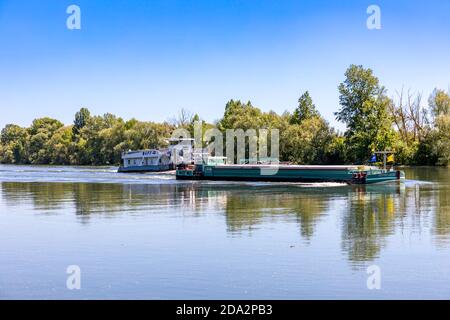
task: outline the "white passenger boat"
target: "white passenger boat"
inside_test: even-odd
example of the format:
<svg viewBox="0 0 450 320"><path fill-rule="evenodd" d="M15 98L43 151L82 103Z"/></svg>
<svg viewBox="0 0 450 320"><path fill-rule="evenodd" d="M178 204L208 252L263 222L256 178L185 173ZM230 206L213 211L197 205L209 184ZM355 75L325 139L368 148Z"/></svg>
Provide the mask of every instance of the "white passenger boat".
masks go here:
<svg viewBox="0 0 450 320"><path fill-rule="evenodd" d="M174 170L177 165L184 163L192 163L194 151L193 146L194 139L178 139L168 139L169 145L167 149L154 149L130 151L122 153L122 163L117 172L158 172Z"/></svg>

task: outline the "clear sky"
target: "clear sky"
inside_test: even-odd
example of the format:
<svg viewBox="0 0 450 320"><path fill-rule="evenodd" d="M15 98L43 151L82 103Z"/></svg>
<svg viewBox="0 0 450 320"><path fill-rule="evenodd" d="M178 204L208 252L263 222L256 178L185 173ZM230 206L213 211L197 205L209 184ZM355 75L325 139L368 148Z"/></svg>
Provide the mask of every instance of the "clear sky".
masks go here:
<svg viewBox="0 0 450 320"><path fill-rule="evenodd" d="M333 112L339 108L337 86L344 78L344 72L350 64L361 64L372 69L392 95L403 87L422 92L427 97L436 86L447 90L450 85L450 0L345 1L229 0L0 0L0 127L10 122L28 126L34 118L44 116L55 117L68 124L72 122L74 113L82 106L88 107L94 115L110 112L127 119L135 117L141 120L164 121L175 115L180 108L189 109L209 121L220 119L226 102L230 99L251 100L253 104L266 111L271 109L279 113L294 109L301 92L309 90L320 112L333 126L344 128L335 122ZM77 4L81 9L81 30L70 30L66 28L67 6ZM376 3L381 9L381 30L370 30L366 27L367 7Z"/></svg>

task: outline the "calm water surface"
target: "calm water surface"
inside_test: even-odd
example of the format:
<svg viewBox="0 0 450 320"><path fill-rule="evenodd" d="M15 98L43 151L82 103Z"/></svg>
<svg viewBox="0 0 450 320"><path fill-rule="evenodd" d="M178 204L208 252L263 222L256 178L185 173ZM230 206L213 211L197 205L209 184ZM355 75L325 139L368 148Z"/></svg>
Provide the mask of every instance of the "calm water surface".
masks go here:
<svg viewBox="0 0 450 320"><path fill-rule="evenodd" d="M450 168L406 168L407 181L403 184L394 183L368 186L351 186L335 184L316 184L177 182L171 174L117 174L114 168L38 167L33 166L0 166L0 299L22 298L27 299L220 299L387 298L450 298ZM77 264L81 269L81 290L68 290L66 286L66 267ZM381 271L381 290L367 289L367 266L378 265Z"/></svg>

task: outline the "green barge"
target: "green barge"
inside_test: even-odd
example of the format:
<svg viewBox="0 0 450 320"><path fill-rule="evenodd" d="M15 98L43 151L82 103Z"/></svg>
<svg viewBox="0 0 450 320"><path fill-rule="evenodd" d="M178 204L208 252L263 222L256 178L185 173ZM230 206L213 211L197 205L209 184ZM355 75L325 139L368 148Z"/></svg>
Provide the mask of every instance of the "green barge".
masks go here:
<svg viewBox="0 0 450 320"><path fill-rule="evenodd" d="M210 180L233 181L256 181L279 182L339 182L351 184L367 184L391 181L400 181L405 179L405 175L403 171L391 169L380 169L376 167L368 166L360 166L352 165L348 166L310 165L294 165L252 164L194 164L190 165L181 165L177 167L176 174L176 178L180 180Z"/></svg>

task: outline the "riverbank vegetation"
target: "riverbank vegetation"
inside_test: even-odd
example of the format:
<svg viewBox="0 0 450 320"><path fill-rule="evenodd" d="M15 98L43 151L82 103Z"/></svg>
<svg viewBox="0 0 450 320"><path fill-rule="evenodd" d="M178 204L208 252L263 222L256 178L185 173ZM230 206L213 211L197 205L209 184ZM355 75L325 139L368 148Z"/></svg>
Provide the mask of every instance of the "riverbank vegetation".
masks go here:
<svg viewBox="0 0 450 320"><path fill-rule="evenodd" d="M271 129L276 128L280 130L280 157L282 161L305 164L363 163L368 160L372 152L378 150L392 150L396 152L396 162L400 164L419 165L450 165L450 93L436 88L424 104L421 93L416 95L402 91L391 98L370 69L352 64L345 73L345 80L339 85L340 105L335 114L337 120L346 124L345 133L337 132L319 113L308 91L304 92L299 99L297 107L280 115L272 111L264 112L250 102L244 103L238 100L231 100L226 104L223 117L213 124L203 122L205 127L217 126L220 130L233 129ZM102 116L92 115L85 107L76 113L73 124L65 125L58 120L46 117L35 119L28 128L9 123L2 129L0 139L0 163L16 164L109 165L119 164L122 151L162 147L166 144L166 140L176 128L185 128L193 132L193 122L201 119L183 109L175 119L161 123L132 119L128 121L109 113Z"/></svg>

